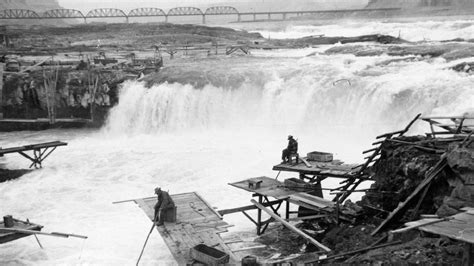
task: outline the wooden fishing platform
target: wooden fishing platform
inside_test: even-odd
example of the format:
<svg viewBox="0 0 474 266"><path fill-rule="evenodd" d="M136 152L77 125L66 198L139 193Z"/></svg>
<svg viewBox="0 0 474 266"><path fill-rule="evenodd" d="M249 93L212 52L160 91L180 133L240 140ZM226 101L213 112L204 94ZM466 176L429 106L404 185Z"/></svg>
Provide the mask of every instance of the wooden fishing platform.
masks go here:
<svg viewBox="0 0 474 266"><path fill-rule="evenodd" d="M251 178L228 184L235 187L253 193L253 197L258 197L258 204L262 207L269 207L272 213L277 214L283 202L287 203L284 213L285 221L296 220L302 220L307 219L304 217L290 218L290 214L298 212L290 211L290 203L308 209L318 212L320 218L325 216L334 215L341 219L352 220L340 211L339 206L336 202L330 201L314 195L307 193L308 189L295 187L288 187L283 182L264 176L260 177ZM233 213L241 212L256 225L258 235L263 234L267 228L270 222L274 221L276 218L271 218L262 222L262 210L265 211L255 204L237 208L218 211L223 215ZM257 218L255 219L245 212L253 209L257 209ZM276 198L272 202L269 197Z"/></svg>
<svg viewBox="0 0 474 266"><path fill-rule="evenodd" d="M27 234L15 232L10 232L2 231L2 229L6 229L11 230L11 229L20 230L41 231L43 227L43 226L35 224L29 222L16 219L13 219L13 226L11 227L6 227L4 221L0 221L0 244L6 243L22 238L26 237L31 235L32 234Z"/></svg>
<svg viewBox="0 0 474 266"><path fill-rule="evenodd" d="M174 202L177 208L177 213L176 222L165 222L163 226L156 226L157 230L164 240L176 261L181 265L191 264L193 260L190 256L190 250L197 245L202 244L219 249L226 253L230 256L230 264L235 264L238 260L230 248L219 235L228 231L227 228L232 226L223 221L223 217L199 195L195 192L188 193L170 195ZM151 221L154 217L154 206L158 199L155 197L133 200L146 214Z"/></svg>
<svg viewBox="0 0 474 266"><path fill-rule="evenodd" d="M284 163L273 166L273 170L280 171L295 172L308 175L314 175L330 177L343 178L352 178L357 177L361 166L354 164L345 164L339 160L335 160L330 162L321 162L308 160L306 156L295 163Z"/></svg>
<svg viewBox="0 0 474 266"><path fill-rule="evenodd" d="M42 168L42 163L57 147L62 146L66 146L67 143L59 141L50 142L22 146L3 149L0 146L0 157L2 157L6 154L14 153L18 153L32 162L29 168L33 167L38 168ZM25 152L32 151L33 155L30 156Z"/></svg>

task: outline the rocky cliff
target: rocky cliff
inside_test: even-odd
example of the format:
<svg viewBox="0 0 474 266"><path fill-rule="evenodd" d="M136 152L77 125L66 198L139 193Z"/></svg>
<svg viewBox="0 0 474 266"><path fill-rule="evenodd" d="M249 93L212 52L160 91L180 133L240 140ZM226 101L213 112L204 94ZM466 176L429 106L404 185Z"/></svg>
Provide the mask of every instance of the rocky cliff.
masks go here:
<svg viewBox="0 0 474 266"><path fill-rule="evenodd" d="M35 0L0 0L0 10L7 9L29 9L35 11L42 12L47 10L60 8L62 7L58 4L57 0L43 0L39 1Z"/></svg>

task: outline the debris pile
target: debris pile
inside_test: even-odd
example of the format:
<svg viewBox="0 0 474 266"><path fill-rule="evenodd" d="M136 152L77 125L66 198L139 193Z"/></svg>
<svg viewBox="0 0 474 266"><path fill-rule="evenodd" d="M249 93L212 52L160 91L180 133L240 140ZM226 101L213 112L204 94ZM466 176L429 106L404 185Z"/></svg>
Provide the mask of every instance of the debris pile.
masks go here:
<svg viewBox="0 0 474 266"><path fill-rule="evenodd" d="M416 264L431 263L454 264L471 263L474 258L472 251L474 238L465 232L474 228L474 132L474 118L467 115L459 117L422 117L418 115L405 129L378 136L381 140L374 143L375 148L364 152L369 154L365 163L353 169L359 174L340 182L345 186L333 190L339 196L334 199L338 210L329 214L323 210L308 215L325 214L315 219L304 219L297 227L330 249L330 253L324 254L313 247L304 245L304 239L298 237L284 243L289 246L278 250L306 250L288 260L299 263L331 264L336 263L390 263L401 264L412 263ZM432 131L419 136L408 136L404 135L415 122L420 120L428 122ZM366 192L361 200L355 203L345 199L354 191ZM362 181L372 181L370 188L355 190ZM269 237L261 237L259 241L268 242ZM349 217L352 219L336 219L341 217Z"/></svg>

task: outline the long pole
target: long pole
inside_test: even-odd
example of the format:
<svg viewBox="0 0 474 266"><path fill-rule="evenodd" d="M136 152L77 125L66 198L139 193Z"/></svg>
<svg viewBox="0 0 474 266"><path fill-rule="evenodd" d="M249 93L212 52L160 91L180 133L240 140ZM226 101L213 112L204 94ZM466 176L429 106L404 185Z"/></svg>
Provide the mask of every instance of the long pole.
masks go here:
<svg viewBox="0 0 474 266"><path fill-rule="evenodd" d="M86 239L89 237L80 235L64 233L56 232L52 232L50 233L32 230L23 229L7 228L2 228L1 227L0 232L17 233L25 234L32 235L30 234L39 235L46 235L50 236L66 238L71 237L81 238Z"/></svg>
<svg viewBox="0 0 474 266"><path fill-rule="evenodd" d="M4 64L2 63L0 63L0 119L3 119L3 72Z"/></svg>
<svg viewBox="0 0 474 266"><path fill-rule="evenodd" d="M156 219L158 215L159 212L157 212L153 221L152 227L151 227L144 244L139 257L136 264L138 266L142 256L145 248L147 244L149 238L156 224Z"/></svg>

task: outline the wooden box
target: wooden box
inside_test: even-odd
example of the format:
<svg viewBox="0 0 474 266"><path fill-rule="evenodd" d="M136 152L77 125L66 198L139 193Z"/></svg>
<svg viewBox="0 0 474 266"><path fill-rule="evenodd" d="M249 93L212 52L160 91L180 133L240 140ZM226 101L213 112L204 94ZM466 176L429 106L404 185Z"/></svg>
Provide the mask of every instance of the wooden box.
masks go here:
<svg viewBox="0 0 474 266"><path fill-rule="evenodd" d="M203 244L200 244L193 247L190 252L191 258L206 265L219 265L228 263L230 258L229 255L224 252L214 248L207 246Z"/></svg>
<svg viewBox="0 0 474 266"><path fill-rule="evenodd" d="M252 189L259 189L261 187L262 181L260 180L248 180L248 187Z"/></svg>
<svg viewBox="0 0 474 266"><path fill-rule="evenodd" d="M290 178L284 180L284 186L289 189L295 191L307 191L310 186L304 181L300 179L296 178Z"/></svg>
<svg viewBox="0 0 474 266"><path fill-rule="evenodd" d="M176 222L177 211L177 207L175 206L172 208L170 208L166 209L164 215L165 213L164 221L167 222Z"/></svg>
<svg viewBox="0 0 474 266"><path fill-rule="evenodd" d="M307 154L307 159L311 161L325 162L329 162L333 161L333 154L331 153L322 152L316 151L314 151Z"/></svg>

